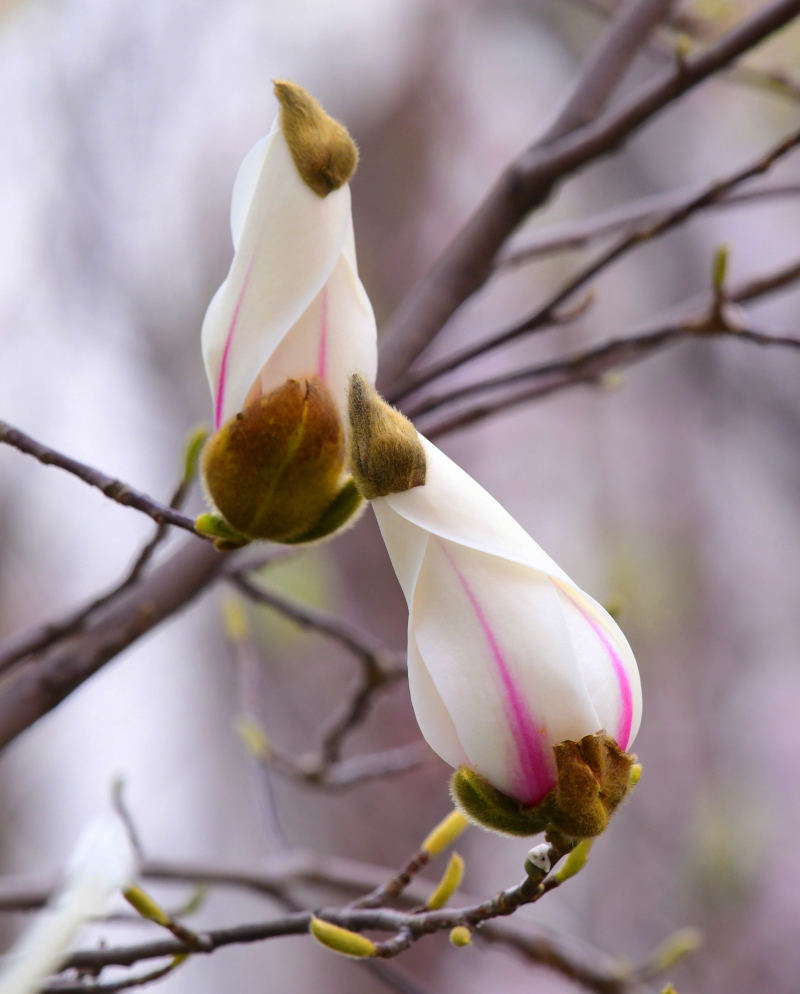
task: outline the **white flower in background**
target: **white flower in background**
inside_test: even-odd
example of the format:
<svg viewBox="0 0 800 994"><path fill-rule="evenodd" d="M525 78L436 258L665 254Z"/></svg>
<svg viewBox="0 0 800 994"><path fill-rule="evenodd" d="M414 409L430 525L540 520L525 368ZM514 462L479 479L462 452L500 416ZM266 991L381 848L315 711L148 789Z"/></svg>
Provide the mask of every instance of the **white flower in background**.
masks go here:
<svg viewBox="0 0 800 994"><path fill-rule="evenodd" d="M350 390L350 468L372 505L409 607L408 660L411 697L421 731L433 749L451 766L473 770L484 783L525 809L533 808L558 787L558 804L593 806L609 793L600 810L569 817L576 836L595 833L627 791L632 757L619 758L634 740L641 718L641 689L635 659L623 634L606 610L579 588L490 495L355 376ZM573 778L576 763L582 767L580 787ZM603 730L617 745L595 735Z"/></svg>
<svg viewBox="0 0 800 994"><path fill-rule="evenodd" d="M117 816L109 814L89 824L81 835L68 864L63 887L6 956L0 974L0 994L28 994L38 989L44 979L57 969L83 924L105 911L109 899L131 881L135 871L135 856L125 828Z"/></svg>
<svg viewBox="0 0 800 994"><path fill-rule="evenodd" d="M337 497L346 482L343 431L349 375L356 371L373 383L377 360L375 318L357 271L348 180L357 162L357 149L344 128L328 116L307 92L292 83L277 82L274 87L282 109L269 134L250 151L240 169L232 192L231 225L235 252L230 272L209 305L202 329L202 351L213 398L217 436L209 444L203 465L208 492L222 516L236 530L249 537L298 542Z"/></svg>

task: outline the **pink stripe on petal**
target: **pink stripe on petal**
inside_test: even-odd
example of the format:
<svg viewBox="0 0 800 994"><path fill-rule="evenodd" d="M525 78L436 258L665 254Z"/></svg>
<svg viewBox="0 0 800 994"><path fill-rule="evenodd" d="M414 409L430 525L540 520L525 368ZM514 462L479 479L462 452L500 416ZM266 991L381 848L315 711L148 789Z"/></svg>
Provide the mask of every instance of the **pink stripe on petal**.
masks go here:
<svg viewBox="0 0 800 994"><path fill-rule="evenodd" d="M470 602L486 639L499 672L505 693L504 711L509 722L517 754L518 771L515 792L516 799L527 805L534 805L543 799L556 784L551 750L545 738L546 730L539 728L524 696L513 677L492 629L473 591L443 544L442 548Z"/></svg>
<svg viewBox="0 0 800 994"><path fill-rule="evenodd" d="M633 717L633 703L630 682L618 651L605 630L584 608L571 594L568 588L563 585L559 585L570 601L589 624L602 643L610 658L619 687L621 700L620 719L619 724L615 738L621 749L627 750L630 739Z"/></svg>
<svg viewBox="0 0 800 994"><path fill-rule="evenodd" d="M325 379L326 367L327 342L328 322L328 289L327 284L323 287L321 301L321 323L320 340L318 364L318 376L323 380Z"/></svg>
<svg viewBox="0 0 800 994"><path fill-rule="evenodd" d="M260 243L260 237L245 275L235 307L225 344L222 357L215 409L215 430L219 430L222 421L228 357L235 329L237 325L241 306L247 289Z"/></svg>

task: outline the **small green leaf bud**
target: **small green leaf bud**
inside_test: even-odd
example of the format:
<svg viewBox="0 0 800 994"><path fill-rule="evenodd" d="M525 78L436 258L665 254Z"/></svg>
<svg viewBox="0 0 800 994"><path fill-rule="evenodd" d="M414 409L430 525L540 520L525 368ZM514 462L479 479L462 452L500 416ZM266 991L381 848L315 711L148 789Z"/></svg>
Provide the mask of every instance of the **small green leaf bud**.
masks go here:
<svg viewBox="0 0 800 994"><path fill-rule="evenodd" d="M726 275L728 254L728 249L726 245L721 245L715 250L712 266L712 286L716 297L719 298L722 294L724 284Z"/></svg>
<svg viewBox="0 0 800 994"><path fill-rule="evenodd" d="M550 844L544 843L529 850L524 866L527 875L535 881L539 881L550 872L551 867L550 852Z"/></svg>
<svg viewBox="0 0 800 994"><path fill-rule="evenodd" d="M594 840L588 839L577 844L573 850L569 853L562 867L556 872L555 877L559 884L564 882L578 873L583 869L587 861L589 852Z"/></svg>
<svg viewBox="0 0 800 994"><path fill-rule="evenodd" d="M423 842L421 848L432 857L436 855L453 842L464 830L470 823L459 810L454 810L441 821L429 834Z"/></svg>
<svg viewBox="0 0 800 994"><path fill-rule="evenodd" d="M427 902L427 907L431 910L437 910L443 907L460 885L464 871L464 860L456 853L452 853L446 869L439 883Z"/></svg>
<svg viewBox="0 0 800 994"><path fill-rule="evenodd" d="M350 429L348 444L349 468L363 496L368 500L393 493L400 493L425 484L426 462L425 453L414 426L405 416L385 402L363 376L355 373L350 379L348 402Z"/></svg>
<svg viewBox="0 0 800 994"><path fill-rule="evenodd" d="M289 379L280 387L254 401L228 421L210 440L202 456L202 469L208 493L229 528L242 537L288 543L311 540L307 536L321 537L319 525L334 508L337 527L344 513L352 513L356 504L350 488L341 507L336 502L345 484L343 429L334 400L325 382L316 376L301 380ZM201 516L205 528L211 524Z"/></svg>
<svg viewBox="0 0 800 994"><path fill-rule="evenodd" d="M642 769L642 764L636 763L631 767L630 774L630 786L633 787L637 785L641 777Z"/></svg>
<svg viewBox="0 0 800 994"><path fill-rule="evenodd" d="M663 944L657 949L652 958L652 964L655 971L663 972L669 969L677 962L685 956L697 950L702 946L704 939L702 932L697 928L688 927L679 930L667 938Z"/></svg>
<svg viewBox="0 0 800 994"><path fill-rule="evenodd" d="M171 922L169 917L154 900L142 890L135 886L131 886L122 892L126 899L142 917L162 926L168 926Z"/></svg>
<svg viewBox="0 0 800 994"><path fill-rule="evenodd" d="M184 450L184 466L182 482L185 487L191 483L197 472L199 458L210 432L206 425L201 424L194 427L190 432L186 440Z"/></svg>
<svg viewBox="0 0 800 994"><path fill-rule="evenodd" d="M367 958L375 955L376 947L368 938L347 929L334 925L315 916L311 916L310 933L322 944L328 948L340 954L355 958Z"/></svg>
<svg viewBox="0 0 800 994"><path fill-rule="evenodd" d="M355 144L346 129L327 114L313 96L297 84L284 80L275 80L274 91L281 107L280 124L295 165L302 179L319 197L323 198L346 183L355 171L358 159L358 152Z"/></svg>
<svg viewBox="0 0 800 994"><path fill-rule="evenodd" d="M471 932L466 926L456 926L451 930L449 938L451 943L458 947L462 947L471 945Z"/></svg>

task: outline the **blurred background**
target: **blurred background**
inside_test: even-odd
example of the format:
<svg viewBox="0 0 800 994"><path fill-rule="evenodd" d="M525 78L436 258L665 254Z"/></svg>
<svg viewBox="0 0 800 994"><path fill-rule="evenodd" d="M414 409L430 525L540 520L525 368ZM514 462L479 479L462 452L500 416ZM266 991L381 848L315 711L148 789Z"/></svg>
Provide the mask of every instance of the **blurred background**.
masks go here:
<svg viewBox="0 0 800 994"><path fill-rule="evenodd" d="M360 269L381 323L453 237L504 165L548 125L604 21L579 0L7 0L0 10L0 417L47 443L165 500L176 482L185 432L212 412L199 349L199 323L232 258L228 218L232 182L244 153L267 131L276 110L270 80L286 76L307 87L350 128L362 151L352 195ZM799 971L800 782L800 357L722 340L681 345L598 388L579 387L438 441L503 504L578 583L602 601L615 596L642 674L645 710L637 747L644 778L580 877L524 915L637 963L678 926L702 928L707 945L673 974L681 992L795 992ZM255 866L280 845L235 726L244 704L220 609L234 594L219 587L106 667L0 755L0 872L60 867L85 822L108 805L111 782L119 775L150 855ZM0 637L60 614L116 581L149 535L152 523L68 477L0 446ZM732 282L777 269L800 254L800 200L765 201L703 216L607 271L585 316L570 326L521 343L483 364L484 371L546 357L624 333L708 286L713 249L728 244ZM797 124L799 105L775 93L715 79L658 118L618 154L569 181L527 227L532 231L593 214L640 196L703 182L748 162ZM448 808L448 768L436 759L414 772L330 796L275 779L275 808L292 844L388 866L399 865ZM289 753L313 747L316 728L357 674L352 658L268 612L247 608L261 657L261 716L270 738ZM398 650L405 646L406 607L370 511L352 532L267 574L275 589L351 618ZM376 992L386 988L363 969L296 938L231 949L190 963L161 985L166 992ZM441 934L420 943L395 964L429 992L568 991L569 982L500 948L453 949ZM586 257L571 252L500 277L453 319L429 356L486 334L528 312ZM469 893L487 896L518 881L527 844L472 831L460 842ZM399 745L418 736L404 683L385 694L347 753ZM277 912L263 901L220 891L196 918L200 927L256 920ZM800 333L800 291L772 297L753 311L762 327ZM800 65L800 28L795 25L752 54L748 64L776 68ZM725 28L748 12L748 4L701 0L687 9ZM645 54L629 73L628 89L660 64ZM800 180L800 154L776 168L775 177ZM23 919L5 915L0 930L8 942Z"/></svg>

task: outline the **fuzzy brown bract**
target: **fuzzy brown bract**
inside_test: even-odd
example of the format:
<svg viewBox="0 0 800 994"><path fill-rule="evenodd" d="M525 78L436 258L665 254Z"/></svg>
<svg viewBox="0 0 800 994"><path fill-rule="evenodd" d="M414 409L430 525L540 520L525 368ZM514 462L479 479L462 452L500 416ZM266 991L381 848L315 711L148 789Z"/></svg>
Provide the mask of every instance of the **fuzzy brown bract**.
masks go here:
<svg viewBox="0 0 800 994"><path fill-rule="evenodd" d="M405 416L385 402L363 376L355 373L349 380L348 408L350 427L348 442L348 460L350 470L363 496L367 499L403 492L424 484L426 477L426 460L425 453L414 426Z"/></svg>
<svg viewBox="0 0 800 994"><path fill-rule="evenodd" d="M344 444L342 424L330 390L318 376L305 379L289 379L280 387L256 400L225 424L209 442L203 454L202 467L207 490L216 507L232 528L248 538L287 542L299 541L310 533L341 495L344 464Z"/></svg>
<svg viewBox="0 0 800 994"><path fill-rule="evenodd" d="M577 841L595 837L604 831L611 816L631 789L631 773L637 757L623 752L612 737L601 731L576 741L566 740L553 746L557 775L557 786L536 805L528 807L499 791L473 770L463 765L454 773L451 783L451 793L455 804L472 822L491 831L510 836L530 836L546 831L548 840L567 852Z"/></svg>
<svg viewBox="0 0 800 994"><path fill-rule="evenodd" d="M344 126L329 116L311 94L298 85L286 80L275 80L274 90L281 107L280 125L297 169L305 183L320 197L324 197L348 182L355 170L358 160L358 149Z"/></svg>

